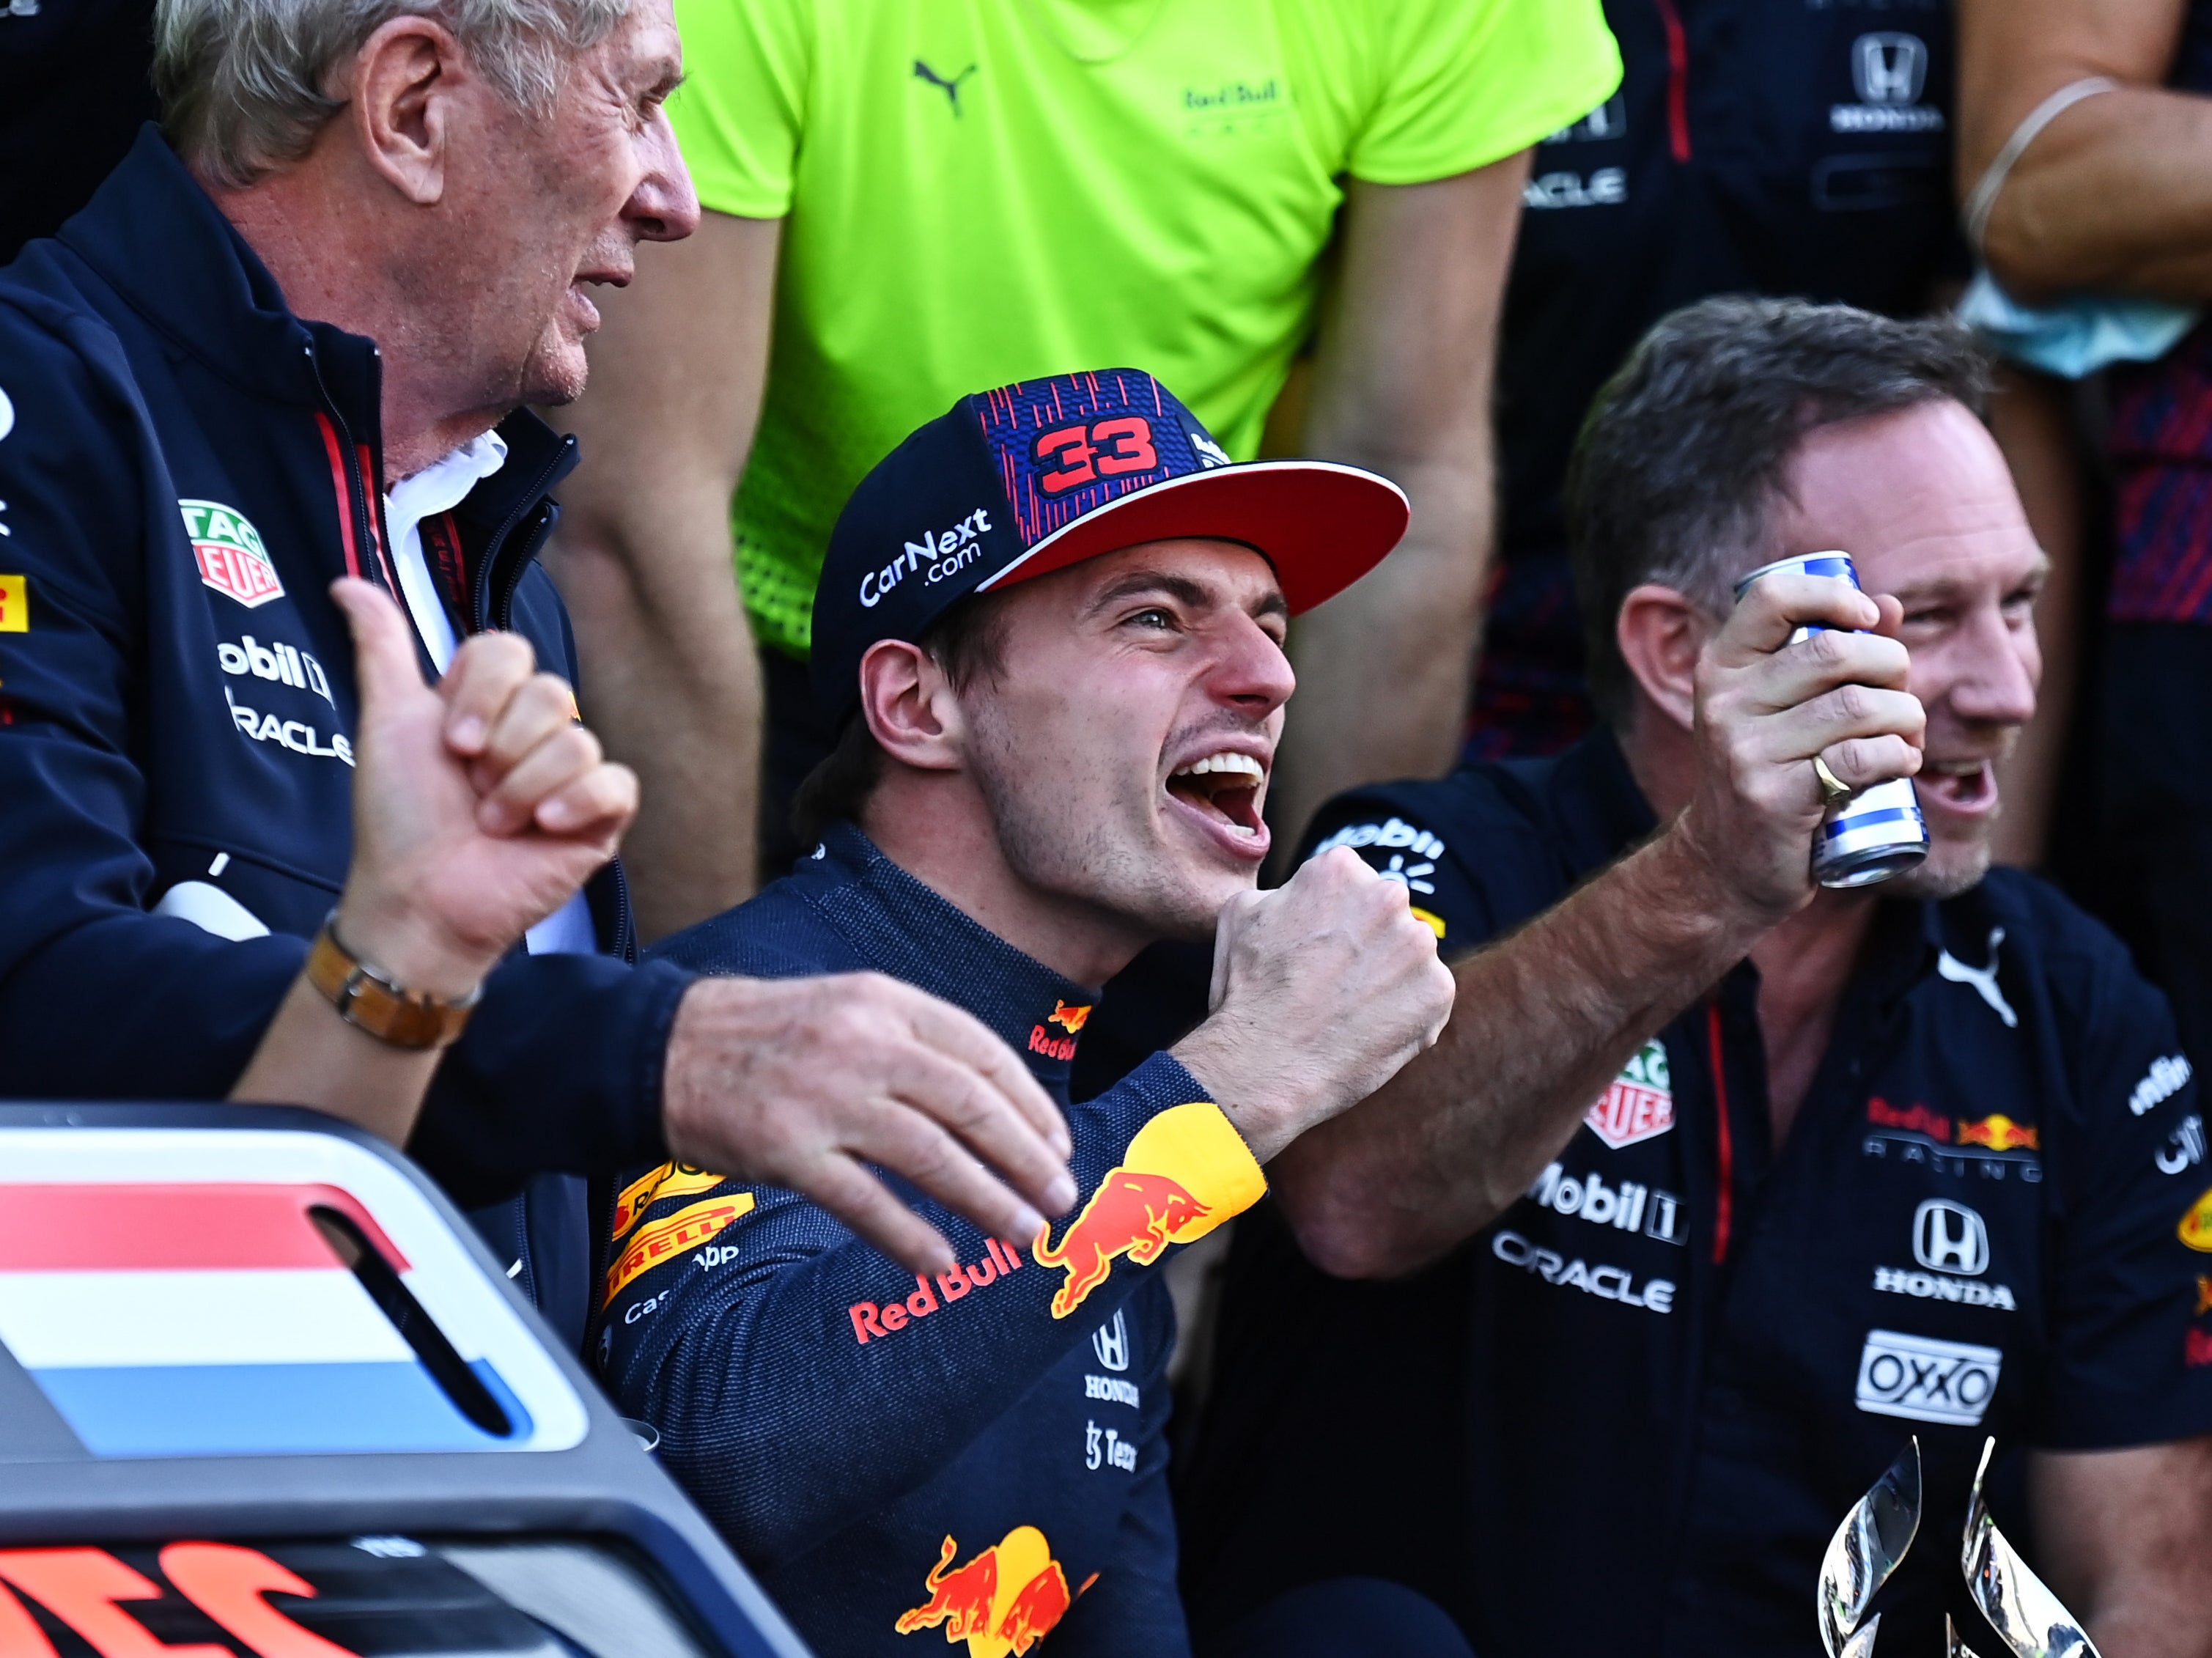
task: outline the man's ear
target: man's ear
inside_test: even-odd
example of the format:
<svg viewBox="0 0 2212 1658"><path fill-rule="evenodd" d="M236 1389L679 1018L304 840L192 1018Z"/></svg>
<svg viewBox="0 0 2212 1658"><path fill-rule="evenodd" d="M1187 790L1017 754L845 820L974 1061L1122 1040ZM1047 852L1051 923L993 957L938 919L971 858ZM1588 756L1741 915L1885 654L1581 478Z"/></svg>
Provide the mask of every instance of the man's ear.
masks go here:
<svg viewBox="0 0 2212 1658"><path fill-rule="evenodd" d="M936 660L918 646L904 641L881 641L868 648L860 666L861 711L878 745L894 761L921 770L952 771L963 768L966 733L963 713L950 682Z"/></svg>
<svg viewBox="0 0 2212 1658"><path fill-rule="evenodd" d="M1683 593L1668 586L1648 582L1632 590L1623 601L1616 623L1616 642L1623 658L1644 700L1686 732L1694 723L1696 665L1714 629L1711 619Z"/></svg>
<svg viewBox="0 0 2212 1658"><path fill-rule="evenodd" d="M433 18L412 14L392 19L373 33L356 58L348 112L366 161L407 199L419 206L434 206L444 195L454 94L473 78L464 53L451 33Z"/></svg>

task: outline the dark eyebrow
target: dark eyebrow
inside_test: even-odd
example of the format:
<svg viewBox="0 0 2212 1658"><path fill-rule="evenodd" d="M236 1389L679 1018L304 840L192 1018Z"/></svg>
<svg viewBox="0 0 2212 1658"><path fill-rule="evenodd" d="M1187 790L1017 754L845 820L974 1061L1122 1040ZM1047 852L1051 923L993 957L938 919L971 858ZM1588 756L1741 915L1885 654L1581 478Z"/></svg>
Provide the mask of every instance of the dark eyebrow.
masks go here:
<svg viewBox="0 0 2212 1658"><path fill-rule="evenodd" d="M1193 608L1204 607L1211 596L1206 586L1194 580L1161 571L1139 569L1127 572L1110 583L1096 596L1089 608L1094 612L1109 608L1125 598L1148 592L1162 593Z"/></svg>
<svg viewBox="0 0 2212 1658"><path fill-rule="evenodd" d="M1210 587L1193 579L1163 571L1138 569L1128 572L1110 583L1095 597L1088 610L1094 614L1127 598L1145 593L1161 593L1192 609L1206 609L1215 598ZM1288 619L1288 603L1279 591L1272 590L1251 610L1253 616L1274 616Z"/></svg>

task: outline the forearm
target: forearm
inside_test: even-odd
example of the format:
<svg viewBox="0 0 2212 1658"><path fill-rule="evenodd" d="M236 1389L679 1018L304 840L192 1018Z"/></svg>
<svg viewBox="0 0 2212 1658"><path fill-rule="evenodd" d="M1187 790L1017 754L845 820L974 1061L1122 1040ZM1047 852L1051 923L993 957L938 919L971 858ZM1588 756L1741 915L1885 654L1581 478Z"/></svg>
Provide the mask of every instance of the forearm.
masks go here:
<svg viewBox="0 0 2212 1658"><path fill-rule="evenodd" d="M302 974L289 992L230 1096L234 1102L309 1106L379 1135L394 1145L404 1145L437 1066L437 1050L393 1048L344 1021Z"/></svg>
<svg viewBox="0 0 2212 1658"><path fill-rule="evenodd" d="M1730 897L1671 829L1516 933L1458 963L1455 1010L1441 1041L1370 1099L1297 1140L1270 1169L1277 1195L1306 1254L1324 1269L1342 1277L1395 1277L1442 1255L1504 1212L1572 1135L1593 1102L1640 1045L1741 960L1769 922Z"/></svg>
<svg viewBox="0 0 2212 1658"><path fill-rule="evenodd" d="M2090 98L2058 118L2024 153L1999 195L1985 230L1984 252L1991 270L2012 294L2031 302L2078 289L2130 292L2197 303L2212 298L2212 100L2191 94L2129 87Z"/></svg>
<svg viewBox="0 0 2212 1658"><path fill-rule="evenodd" d="M646 944L741 903L753 890L762 700L759 669L731 564L726 499L704 490L689 502L662 502L641 491L625 502L621 520L570 520L549 551L548 562L573 612L587 716L611 757L630 766L640 776L641 810L625 842L624 857L641 940Z"/></svg>
<svg viewBox="0 0 2212 1658"><path fill-rule="evenodd" d="M2034 1452L2028 1461L2028 1499L2037 1537L2039 1569L2107 1658L2212 1658L2212 1437L2091 1453Z"/></svg>
<svg viewBox="0 0 2212 1658"><path fill-rule="evenodd" d="M2212 99L2165 89L2185 22L2186 0L1959 0L1959 190L1972 190L2022 120L2053 92L2094 76L2119 83L2062 112L2020 156L1996 200L1986 228L1985 250L1991 270L2015 297L2034 303L2072 289L2113 289L2195 301L2212 295Z"/></svg>
<svg viewBox="0 0 2212 1658"><path fill-rule="evenodd" d="M1279 834L1294 840L1324 802L1352 787L1394 778L1436 776L1450 767L1458 751L1480 630L1481 603L1490 563L1493 521L1492 447L1486 422L1455 453L1410 466L1386 456L1356 452L1349 443L1316 452L1383 471L1406 487L1414 507L1407 537L1376 572L1297 623L1290 645L1299 690L1285 728L1271 788L1271 816Z"/></svg>

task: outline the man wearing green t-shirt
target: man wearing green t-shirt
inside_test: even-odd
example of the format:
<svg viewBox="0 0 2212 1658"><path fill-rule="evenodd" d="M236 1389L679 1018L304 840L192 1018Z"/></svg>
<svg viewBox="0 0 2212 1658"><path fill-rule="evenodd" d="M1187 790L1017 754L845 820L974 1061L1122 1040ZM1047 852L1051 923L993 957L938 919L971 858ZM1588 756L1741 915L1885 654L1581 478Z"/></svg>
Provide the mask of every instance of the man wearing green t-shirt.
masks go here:
<svg viewBox="0 0 2212 1658"><path fill-rule="evenodd" d="M788 792L835 740L805 686L811 602L829 531L853 485L905 434L968 390L1115 361L1143 367L1177 391L1236 459L1255 456L1296 359L1319 327L1310 397L1282 400L1278 446L1375 467L1407 489L1415 513L1407 540L1378 572L1304 622L1292 649L1304 692L1275 783L1284 826L1293 832L1317 802L1354 783L1441 769L1454 756L1491 537L1489 394L1492 338L1529 146L1609 95L1620 60L1593 0L678 0L690 77L669 106L706 209L702 232L643 262L593 348L593 388L572 413L587 443L553 563L574 608L595 724L646 784L631 864L648 936L722 910L747 890L760 671L766 671L768 829L780 832ZM743 610L728 578L733 542Z"/></svg>

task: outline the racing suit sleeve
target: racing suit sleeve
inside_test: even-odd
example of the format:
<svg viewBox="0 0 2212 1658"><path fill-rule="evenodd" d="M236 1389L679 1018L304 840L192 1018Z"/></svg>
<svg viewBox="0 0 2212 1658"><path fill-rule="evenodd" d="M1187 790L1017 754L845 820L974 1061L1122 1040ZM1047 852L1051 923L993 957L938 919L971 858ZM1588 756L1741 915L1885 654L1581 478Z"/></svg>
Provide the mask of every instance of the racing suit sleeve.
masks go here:
<svg viewBox="0 0 2212 1658"><path fill-rule="evenodd" d="M2105 956L2078 992L2056 987L2055 1029L2080 1034L2075 1102L2051 1126L2072 1142L2045 1159L2060 1239L2051 1280L2050 1366L2035 1408L2033 1442L2045 1449L2082 1450L2160 1443L2212 1431L2212 1169L2208 1169L2198 1089L2163 994L2139 977L2118 944L2106 938Z"/></svg>
<svg viewBox="0 0 2212 1658"><path fill-rule="evenodd" d="M599 1350L602 1373L626 1410L659 1428L661 1459L739 1551L769 1564L797 1557L847 1524L921 1484L982 1432L1159 1267L1170 1245L1192 1242L1258 1200L1266 1182L1246 1146L1196 1080L1169 1055L1158 1054L1107 1092L1069 1112L1080 1208L1028 1246L988 1239L926 1199L902 1192L952 1239L962 1266L928 1281L910 1276L797 1193L722 1182L674 1165L651 1171L617 1199Z"/></svg>

